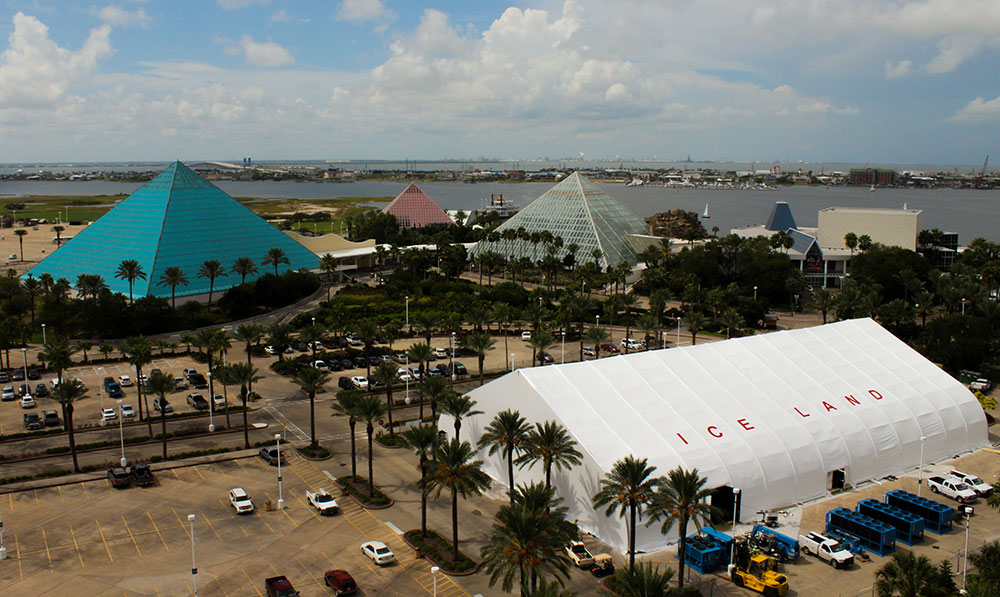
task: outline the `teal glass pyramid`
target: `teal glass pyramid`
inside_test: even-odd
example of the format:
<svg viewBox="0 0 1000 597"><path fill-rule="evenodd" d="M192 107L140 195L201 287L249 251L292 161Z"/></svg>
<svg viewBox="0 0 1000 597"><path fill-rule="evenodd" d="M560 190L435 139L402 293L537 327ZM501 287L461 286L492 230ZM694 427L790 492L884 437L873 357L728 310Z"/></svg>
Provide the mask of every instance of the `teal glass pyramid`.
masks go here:
<svg viewBox="0 0 1000 597"><path fill-rule="evenodd" d="M576 244L578 248L575 257L577 263L593 261L592 253L596 248L602 253L598 263L603 269L623 261L634 264L638 257L626 237L627 234L647 234L649 229L642 220L610 195L575 171L497 228L501 236L505 230L517 230L523 227L527 233L548 231L554 236L563 238L563 245L553 254L561 260L566 254L569 244ZM500 240L495 242L481 241L471 250L475 256L491 250L507 259L527 257L536 262L547 254L545 245L535 245L525 240Z"/></svg>
<svg viewBox="0 0 1000 597"><path fill-rule="evenodd" d="M125 259L137 260L148 277L134 281L133 297L152 296L170 297L171 287L159 283L164 270L173 266L181 267L190 284L176 288L178 297L209 293L210 280L197 275L206 260L217 260L228 275L215 279L214 292L223 291L240 283L241 277L230 271L237 258L248 257L254 261L260 275L274 271L272 265L262 265L265 256L272 247L282 249L291 263L278 266L278 271L318 268L317 256L178 161L171 165L30 270L27 275L37 277L48 272L54 279L65 278L73 285L80 274L99 274L112 291L129 295L129 281L114 277L119 265Z"/></svg>

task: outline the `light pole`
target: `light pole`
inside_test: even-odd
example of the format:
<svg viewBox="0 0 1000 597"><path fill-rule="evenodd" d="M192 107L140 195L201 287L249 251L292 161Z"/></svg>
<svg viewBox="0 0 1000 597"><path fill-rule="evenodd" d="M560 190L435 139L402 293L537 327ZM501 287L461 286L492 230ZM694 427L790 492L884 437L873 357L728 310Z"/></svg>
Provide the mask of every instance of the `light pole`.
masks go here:
<svg viewBox="0 0 1000 597"><path fill-rule="evenodd" d="M28 384L27 368L26 363L26 348L22 348L23 365L25 384L28 389L27 395L30 395L30 384Z"/></svg>
<svg viewBox="0 0 1000 597"><path fill-rule="evenodd" d="M3 544L3 528L2 515L0 515L0 560L7 560L7 551Z"/></svg>
<svg viewBox="0 0 1000 597"><path fill-rule="evenodd" d="M121 399L118 402L119 407L118 410L119 429L120 433L121 451L120 465L123 467L127 467L127 460L125 454L124 446L123 425L123 418L121 410Z"/></svg>
<svg viewBox="0 0 1000 597"><path fill-rule="evenodd" d="M436 597L437 595L437 591L436 587L437 581L437 575L440 570L439 566L431 566L431 570L433 581L433 596Z"/></svg>
<svg viewBox="0 0 1000 597"><path fill-rule="evenodd" d="M409 367L408 352L405 356L404 354L406 371L405 382L405 404L410 404L409 389L409 382L410 374Z"/></svg>
<svg viewBox="0 0 1000 597"><path fill-rule="evenodd" d="M679 347L680 345L680 333L681 317L677 315L676 319L677 323L676 332L676 346Z"/></svg>
<svg viewBox="0 0 1000 597"><path fill-rule="evenodd" d="M211 371L208 371L207 373L209 385L209 391L210 417L209 432L215 432L214 419L214 411L215 407L214 392L213 375Z"/></svg>
<svg viewBox="0 0 1000 597"><path fill-rule="evenodd" d="M965 515L965 524L966 528L965 539L964 560L963 571L963 581L961 593L966 595L966 579L968 564L969 534L971 523L971 516L974 511L973 507L965 505L961 505L960 509Z"/></svg>
<svg viewBox="0 0 1000 597"><path fill-rule="evenodd" d="M194 597L198 597L197 578L197 571L195 551L194 521L196 517L194 513L187 515L187 519L190 523L191 528L190 533L191 537L192 559L192 576Z"/></svg>
<svg viewBox="0 0 1000 597"><path fill-rule="evenodd" d="M282 510L284 503L282 489L281 462L282 461L280 449L281 433L275 434L277 450L277 466L279 495L277 507L278 510Z"/></svg>
<svg viewBox="0 0 1000 597"><path fill-rule="evenodd" d="M454 350L453 346L455 343L456 332L455 334L454 330L449 338L449 365L451 373L451 379L453 382L456 380L456 376L454 366Z"/></svg>
<svg viewBox="0 0 1000 597"><path fill-rule="evenodd" d="M918 497L920 496L922 483L922 471L924 459L924 444L926 437L924 436L920 436L920 467L918 471L918 489L917 493Z"/></svg>
<svg viewBox="0 0 1000 597"><path fill-rule="evenodd" d="M561 364L565 364L565 339L566 335L565 331L562 331L561 334L562 338L561 357Z"/></svg>
<svg viewBox="0 0 1000 597"><path fill-rule="evenodd" d="M596 315L596 326L599 327L600 327L600 314Z"/></svg>
<svg viewBox="0 0 1000 597"><path fill-rule="evenodd" d="M408 330L410 329L409 326L409 309L408 311L409 296L405 296L405 323Z"/></svg>
<svg viewBox="0 0 1000 597"><path fill-rule="evenodd" d="M736 537L736 527L739 509L739 497L741 492L740 488L733 488L733 497L734 501L733 508L734 509L732 533L733 537ZM735 556L735 539L732 543L731 558L730 565L734 564Z"/></svg>
<svg viewBox="0 0 1000 597"><path fill-rule="evenodd" d="M666 332L665 330L661 330L660 336L661 340L661 349L665 349L666 336Z"/></svg>
<svg viewBox="0 0 1000 597"><path fill-rule="evenodd" d="M961 313L964 317L965 313L965 309L966 299L962 297Z"/></svg>
<svg viewBox="0 0 1000 597"><path fill-rule="evenodd" d="M46 327L46 323L42 323L41 325L43 333L43 344L47 344Z"/></svg>
<svg viewBox="0 0 1000 597"><path fill-rule="evenodd" d="M101 407L103 411L103 407L104 393L103 390L103 379L99 382L98 390L99 394L101 403ZM107 372L103 367L99 367L97 370L99 377L103 377L103 373Z"/></svg>
<svg viewBox="0 0 1000 597"><path fill-rule="evenodd" d="M515 353L510 353L511 365L511 371L514 371L516 368Z"/></svg>
<svg viewBox="0 0 1000 597"><path fill-rule="evenodd" d="M756 302L757 298L757 294L758 286L755 285L753 288L754 294L754 299Z"/></svg>

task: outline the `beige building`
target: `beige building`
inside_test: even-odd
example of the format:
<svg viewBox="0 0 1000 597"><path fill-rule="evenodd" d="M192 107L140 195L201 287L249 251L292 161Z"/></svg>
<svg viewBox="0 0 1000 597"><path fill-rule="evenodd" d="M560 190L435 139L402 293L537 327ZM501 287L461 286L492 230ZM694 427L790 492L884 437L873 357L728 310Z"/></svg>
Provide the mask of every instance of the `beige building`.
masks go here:
<svg viewBox="0 0 1000 597"><path fill-rule="evenodd" d="M829 207L818 212L818 225L814 235L821 248L845 248L844 236L852 232L858 236L867 235L876 243L913 250L917 249L917 238L921 228L922 211L914 209L887 209L844 207Z"/></svg>

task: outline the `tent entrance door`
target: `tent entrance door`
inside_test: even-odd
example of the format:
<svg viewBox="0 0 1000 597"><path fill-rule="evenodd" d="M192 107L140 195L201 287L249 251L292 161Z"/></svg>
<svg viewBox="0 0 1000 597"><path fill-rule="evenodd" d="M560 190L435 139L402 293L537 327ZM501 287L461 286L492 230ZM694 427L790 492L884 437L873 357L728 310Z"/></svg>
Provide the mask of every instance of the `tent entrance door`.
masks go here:
<svg viewBox="0 0 1000 597"><path fill-rule="evenodd" d="M829 472L827 476L827 489L833 491L843 490L846 486L846 469L836 469L836 470Z"/></svg>
<svg viewBox="0 0 1000 597"><path fill-rule="evenodd" d="M711 505L715 507L718 512L713 515L711 521L713 525L723 524L727 522L731 524L734 519L734 512L736 515L736 520L740 521L739 510L740 500L741 494L734 494L733 488L727 485L718 487L713 489L710 496Z"/></svg>

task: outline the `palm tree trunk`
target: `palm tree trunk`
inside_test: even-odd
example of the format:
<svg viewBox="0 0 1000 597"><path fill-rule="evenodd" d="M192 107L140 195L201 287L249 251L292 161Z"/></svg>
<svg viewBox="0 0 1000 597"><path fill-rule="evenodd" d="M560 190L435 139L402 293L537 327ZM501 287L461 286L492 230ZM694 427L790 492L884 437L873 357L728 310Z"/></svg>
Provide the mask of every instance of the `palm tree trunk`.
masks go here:
<svg viewBox="0 0 1000 597"><path fill-rule="evenodd" d="M678 550L678 556L680 559L679 569L678 586L680 588L684 586L684 560L686 549L686 532L688 521L688 516L682 515L679 521L679 528L680 540Z"/></svg>
<svg viewBox="0 0 1000 597"><path fill-rule="evenodd" d="M635 554L635 539L637 519L637 508L635 504L631 502L630 507L630 517L629 556L629 562L630 570L634 572Z"/></svg>
<svg viewBox="0 0 1000 597"><path fill-rule="evenodd" d="M546 488L551 488L551 463L546 461L545 466L545 470Z"/></svg>
<svg viewBox="0 0 1000 597"><path fill-rule="evenodd" d="M387 394L387 408L389 428L390 435L394 435L394 428L392 414L392 397L391 382L386 384Z"/></svg>
<svg viewBox="0 0 1000 597"><path fill-rule="evenodd" d="M507 449L508 470L510 502L512 506L514 502L514 485L513 452L513 446Z"/></svg>
<svg viewBox="0 0 1000 597"><path fill-rule="evenodd" d="M484 383L483 369L485 356L485 353L480 353L478 361L479 361L479 375L480 381L479 385L482 386Z"/></svg>
<svg viewBox="0 0 1000 597"><path fill-rule="evenodd" d="M247 408L247 390L246 386L241 386L241 399L243 410L243 421L245 449L250 449L248 433Z"/></svg>
<svg viewBox="0 0 1000 597"><path fill-rule="evenodd" d="M351 438L351 455L352 477L356 477L356 422L353 418L349 418L349 423Z"/></svg>
<svg viewBox="0 0 1000 597"><path fill-rule="evenodd" d="M162 403L166 400L161 396L161 420L162 446L162 455L164 460L168 459L167 458L167 441L166 420L165 418L166 410Z"/></svg>
<svg viewBox="0 0 1000 597"><path fill-rule="evenodd" d="M457 506L458 502L457 499L458 495L456 490L453 487L452 492L452 511L453 533L453 559L458 560L458 517Z"/></svg>
<svg viewBox="0 0 1000 597"><path fill-rule="evenodd" d="M508 350L508 335L504 329L503 334L504 332L505 354L505 359L509 359L507 361L507 368L510 369L509 354L510 354Z"/></svg>
<svg viewBox="0 0 1000 597"><path fill-rule="evenodd" d="M369 497L373 497L374 493L373 472L373 435L372 437L373 430L373 426L369 424L367 427L368 445L369 450L368 467L369 476L368 480L369 490Z"/></svg>
<svg viewBox="0 0 1000 597"><path fill-rule="evenodd" d="M427 533L427 505L426 478L427 458L422 453L420 462L421 476L421 537L426 537Z"/></svg>
<svg viewBox="0 0 1000 597"><path fill-rule="evenodd" d="M73 417L73 408L71 404L64 409L64 418L66 422L68 433L68 439L72 457L73 465L73 469L76 474L80 472L78 461L72 417Z"/></svg>
<svg viewBox="0 0 1000 597"><path fill-rule="evenodd" d="M316 437L315 417L315 413L314 409L315 405L315 392L309 392L310 406L310 419L311 447L316 447L318 444Z"/></svg>
<svg viewBox="0 0 1000 597"><path fill-rule="evenodd" d="M456 440L460 441L459 437L461 425L461 420L458 418L456 418L454 424L456 435Z"/></svg>

